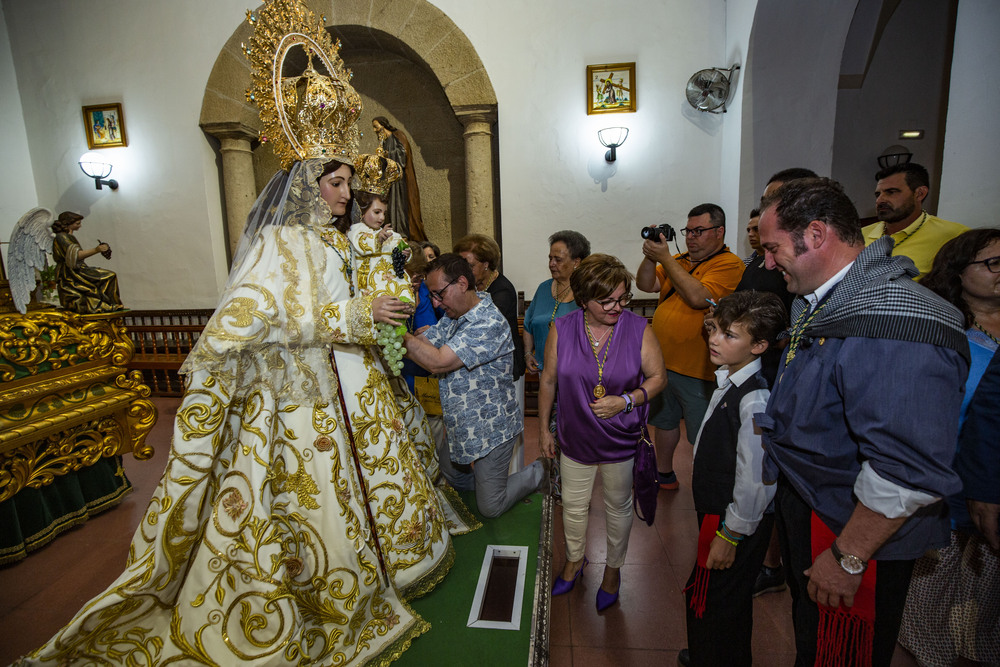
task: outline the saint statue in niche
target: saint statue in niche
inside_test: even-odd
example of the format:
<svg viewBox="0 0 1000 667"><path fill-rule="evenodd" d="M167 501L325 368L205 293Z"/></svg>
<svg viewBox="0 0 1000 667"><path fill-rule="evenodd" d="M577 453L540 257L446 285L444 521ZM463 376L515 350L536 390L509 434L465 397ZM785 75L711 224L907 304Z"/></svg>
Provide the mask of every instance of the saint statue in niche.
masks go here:
<svg viewBox="0 0 1000 667"><path fill-rule="evenodd" d="M388 194L386 217L391 223L394 230L410 240L418 242L427 240L421 216L419 191L415 174L410 144L404 133L395 127L384 116L378 116L372 122L373 128L386 157L399 163L403 170L403 177L392 184Z"/></svg>

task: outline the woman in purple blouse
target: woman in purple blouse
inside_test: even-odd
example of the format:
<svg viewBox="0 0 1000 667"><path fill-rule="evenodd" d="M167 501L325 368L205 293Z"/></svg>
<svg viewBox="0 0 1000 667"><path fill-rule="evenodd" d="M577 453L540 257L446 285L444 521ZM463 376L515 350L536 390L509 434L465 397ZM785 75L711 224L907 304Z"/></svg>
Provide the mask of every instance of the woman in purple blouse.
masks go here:
<svg viewBox="0 0 1000 667"><path fill-rule="evenodd" d="M560 595L571 591L588 561L584 554L589 506L597 470L601 472L607 524L607 558L602 584L597 593L597 611L602 611L617 602L621 567L625 559L632 520L632 468L638 440L646 418L648 401L666 386L666 374L659 345L645 318L625 310L631 299L632 276L617 258L604 254L593 254L583 260L570 278L571 289L581 309L556 319L546 342L539 394L539 440L543 456L554 458L557 440L561 449L562 497L566 560L561 576L557 576L551 594ZM557 387L559 392L556 435L550 433L548 426Z"/></svg>

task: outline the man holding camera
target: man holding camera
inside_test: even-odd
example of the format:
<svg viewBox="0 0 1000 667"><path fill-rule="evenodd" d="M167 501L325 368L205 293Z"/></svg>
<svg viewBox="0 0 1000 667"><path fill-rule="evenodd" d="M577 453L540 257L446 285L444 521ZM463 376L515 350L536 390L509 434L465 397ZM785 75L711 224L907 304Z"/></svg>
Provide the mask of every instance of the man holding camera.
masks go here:
<svg viewBox="0 0 1000 667"><path fill-rule="evenodd" d="M705 310L713 302L735 290L744 270L744 262L724 245L725 214L719 205L708 203L694 207L689 213L686 226L679 231L686 237L687 252L673 255L668 245L674 236L672 228L666 225L643 230L643 260L636 273L636 286L645 292L659 292L659 303L651 323L662 348L668 379L666 390L651 400L649 423L656 427L655 442L660 472L660 488L677 490L678 484L673 468L673 455L680 438L679 420L685 419L688 440L693 441L700 426L715 386L715 367L710 360L703 325Z"/></svg>

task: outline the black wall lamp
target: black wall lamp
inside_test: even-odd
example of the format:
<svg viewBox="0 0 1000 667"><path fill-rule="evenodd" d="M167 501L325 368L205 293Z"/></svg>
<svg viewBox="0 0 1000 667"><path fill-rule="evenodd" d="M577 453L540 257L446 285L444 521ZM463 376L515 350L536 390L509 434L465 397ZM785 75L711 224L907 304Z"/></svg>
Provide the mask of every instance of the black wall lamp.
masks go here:
<svg viewBox="0 0 1000 667"><path fill-rule="evenodd" d="M885 169L891 166L911 162L912 154L906 147L899 145L888 146L878 157L877 161L881 169Z"/></svg>
<svg viewBox="0 0 1000 667"><path fill-rule="evenodd" d="M117 190L119 184L115 179L105 180L110 175L113 168L112 164L104 160L96 153L92 151L84 154L78 162L81 169L87 176L93 178L95 182L96 190L103 190L103 185L107 185L111 190Z"/></svg>
<svg viewBox="0 0 1000 667"><path fill-rule="evenodd" d="M624 127L610 127L599 130L598 135L602 145L609 148L605 155L606 162L614 162L616 159L616 148L620 147L625 141L629 132L628 128Z"/></svg>

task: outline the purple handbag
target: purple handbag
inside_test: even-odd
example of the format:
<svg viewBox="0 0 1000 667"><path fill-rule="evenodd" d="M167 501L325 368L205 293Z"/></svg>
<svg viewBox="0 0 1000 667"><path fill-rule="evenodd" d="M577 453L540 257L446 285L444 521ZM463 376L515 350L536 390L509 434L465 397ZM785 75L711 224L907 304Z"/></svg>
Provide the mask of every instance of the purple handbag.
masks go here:
<svg viewBox="0 0 1000 667"><path fill-rule="evenodd" d="M634 461L633 474L634 496L633 501L636 515L652 527L655 517L659 487L655 449L649 438L645 422L642 426Z"/></svg>

